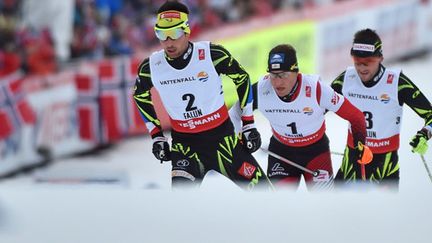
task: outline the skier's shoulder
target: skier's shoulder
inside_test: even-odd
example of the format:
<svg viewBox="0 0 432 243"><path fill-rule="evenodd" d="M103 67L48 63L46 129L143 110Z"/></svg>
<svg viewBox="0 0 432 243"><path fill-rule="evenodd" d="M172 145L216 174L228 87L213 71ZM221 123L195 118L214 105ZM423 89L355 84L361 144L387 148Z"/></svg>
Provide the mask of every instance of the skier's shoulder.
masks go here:
<svg viewBox="0 0 432 243"><path fill-rule="evenodd" d="M150 57L148 57L141 61L141 62L138 67L138 76L142 76L148 74L150 74Z"/></svg>

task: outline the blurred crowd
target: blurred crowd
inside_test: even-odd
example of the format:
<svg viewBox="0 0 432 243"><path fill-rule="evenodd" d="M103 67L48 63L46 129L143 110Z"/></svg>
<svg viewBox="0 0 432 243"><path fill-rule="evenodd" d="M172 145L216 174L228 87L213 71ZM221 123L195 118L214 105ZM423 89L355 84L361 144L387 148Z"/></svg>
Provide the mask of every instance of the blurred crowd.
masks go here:
<svg viewBox="0 0 432 243"><path fill-rule="evenodd" d="M47 73L55 71L56 63L55 53L53 40L50 33L47 28L38 30L32 29L29 27L22 26L20 22L20 12L21 0L2 0L0 3L0 77L8 74L20 69L30 73Z"/></svg>
<svg viewBox="0 0 432 243"><path fill-rule="evenodd" d="M153 32L156 9L166 0L75 0L75 4L73 24L73 33L70 48L70 60L82 58L95 59L119 55L129 55L138 50L145 50L154 46L158 43ZM24 0L0 0L0 77L20 69L29 74L44 74L55 72L58 68L53 38L48 28L40 28L36 29L31 26L24 26L20 21L22 13L21 7ZM300 8L305 6L333 2L329 0L304 0L271 0L267 1L257 0L184 0L191 10L190 21L193 37L203 32L229 23L245 21L253 17L270 15L285 8Z"/></svg>

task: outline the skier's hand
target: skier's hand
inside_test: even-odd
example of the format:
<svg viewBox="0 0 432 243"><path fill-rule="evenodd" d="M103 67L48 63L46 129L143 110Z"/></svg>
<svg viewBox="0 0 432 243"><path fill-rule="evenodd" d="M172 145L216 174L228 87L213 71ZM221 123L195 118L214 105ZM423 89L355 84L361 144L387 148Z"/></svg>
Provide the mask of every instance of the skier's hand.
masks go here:
<svg viewBox="0 0 432 243"><path fill-rule="evenodd" d="M424 155L426 152L428 148L428 143L427 145L428 138L428 134L426 130L422 129L423 130L418 131L409 144L412 146L412 151L413 153L417 153L421 155Z"/></svg>
<svg viewBox="0 0 432 243"><path fill-rule="evenodd" d="M157 159L161 161L161 163L164 161L169 161L171 160L171 156L170 147L167 141L169 140L166 137L162 136L158 136L153 138L153 145L152 152Z"/></svg>
<svg viewBox="0 0 432 243"><path fill-rule="evenodd" d="M357 155L358 160L357 161L358 163L364 165L368 164L372 161L373 157L373 154L369 147L365 145L361 142L358 142L358 144L355 148Z"/></svg>
<svg viewBox="0 0 432 243"><path fill-rule="evenodd" d="M259 149L261 145L261 138L259 133L255 127L253 123L243 126L242 131L242 141L243 145L248 152L252 153Z"/></svg>

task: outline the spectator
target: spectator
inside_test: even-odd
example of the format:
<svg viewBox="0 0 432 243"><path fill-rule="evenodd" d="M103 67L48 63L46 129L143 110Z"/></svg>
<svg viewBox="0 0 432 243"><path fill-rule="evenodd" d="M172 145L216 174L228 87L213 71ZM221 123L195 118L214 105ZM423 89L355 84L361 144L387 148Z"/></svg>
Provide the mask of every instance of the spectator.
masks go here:
<svg viewBox="0 0 432 243"><path fill-rule="evenodd" d="M153 35L154 15L158 7L165 1L162 0L75 0L75 7L73 35L70 47L71 51L71 58L89 58L96 59L114 55L130 54L137 50L145 50L157 45L158 41ZM191 38L195 38L204 30L213 29L228 23L243 21L255 16L267 16L282 8L291 7L300 1L294 0L274 0L268 1L246 0L185 0L186 5L190 8L192 18L189 23L192 31ZM1 0L0 5L0 33L2 37L0 53L0 72L4 73L6 69L12 70L21 65L20 59L25 60L24 67L29 69L29 65L43 73L49 70L56 70L52 62L51 51L54 45L52 41L37 41L35 48L47 48L43 51L36 51L25 42L16 45L5 44L11 40L20 41L22 32L18 30L20 9L23 1L19 0ZM38 58L49 61L47 70L41 70L43 62L31 61ZM33 34L37 34L38 30L32 30ZM32 57L25 57L28 53ZM310 3L319 1L306 1Z"/></svg>
<svg viewBox="0 0 432 243"><path fill-rule="evenodd" d="M17 48L15 42L15 38L14 33L10 30L5 30L0 28L0 37L1 35L0 42L0 77L2 77L12 73L20 69L21 63L21 58L17 52Z"/></svg>
<svg viewBox="0 0 432 243"><path fill-rule="evenodd" d="M26 71L30 74L41 75L45 75L53 72L57 70L57 65L53 41L49 32L47 29L41 31L37 31L33 29L27 28L22 31L21 34L22 39L21 44L23 48L24 60L24 66Z"/></svg>

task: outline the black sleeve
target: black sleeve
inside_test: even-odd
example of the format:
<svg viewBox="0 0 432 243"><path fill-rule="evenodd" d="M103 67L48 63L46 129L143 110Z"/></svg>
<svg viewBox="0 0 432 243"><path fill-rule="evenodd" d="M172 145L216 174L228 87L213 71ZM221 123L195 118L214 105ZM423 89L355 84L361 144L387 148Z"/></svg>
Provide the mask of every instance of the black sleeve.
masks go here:
<svg viewBox="0 0 432 243"><path fill-rule="evenodd" d="M218 74L223 74L227 76L232 79L236 86L237 92L239 98L241 110L247 105L252 102L252 98L250 94L251 90L251 84L249 75L246 71L238 62L223 46L211 43L210 45L211 57L215 68Z"/></svg>
<svg viewBox="0 0 432 243"><path fill-rule="evenodd" d="M252 86L253 100L253 110L256 110L258 107L258 99L257 88L258 84L257 86L258 83L254 83Z"/></svg>
<svg viewBox="0 0 432 243"><path fill-rule="evenodd" d="M150 73L149 58L147 58L139 65L137 77L135 82L134 91L133 97L137 107L145 123L147 128L152 136L153 137L159 135L162 133L160 120L157 117L153 104L150 90L153 86L151 79Z"/></svg>
<svg viewBox="0 0 432 243"><path fill-rule="evenodd" d="M406 104L416 113L425 120L425 125L432 125L432 107L430 101L426 97L412 81L405 75L401 72L398 84L398 97L400 105Z"/></svg>
<svg viewBox="0 0 432 243"><path fill-rule="evenodd" d="M336 79L332 81L331 86L333 89L333 90L342 95L343 95L342 92L343 85L345 73L347 71L345 71L341 73Z"/></svg>

